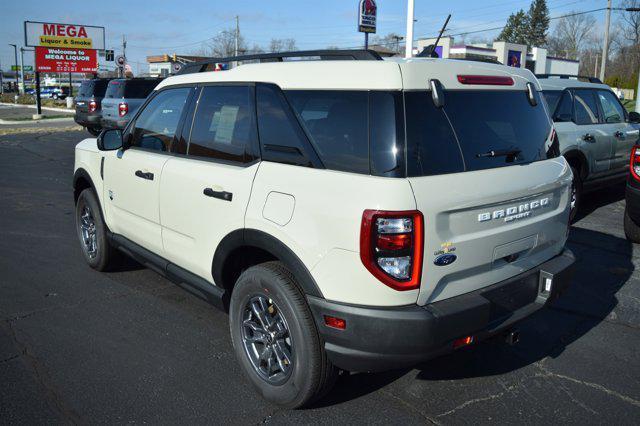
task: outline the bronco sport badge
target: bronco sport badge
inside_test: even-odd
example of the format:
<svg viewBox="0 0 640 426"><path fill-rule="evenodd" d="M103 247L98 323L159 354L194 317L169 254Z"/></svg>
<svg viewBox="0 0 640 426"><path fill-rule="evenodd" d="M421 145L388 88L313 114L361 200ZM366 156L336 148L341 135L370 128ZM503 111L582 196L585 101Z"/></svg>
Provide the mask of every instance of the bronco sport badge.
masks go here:
<svg viewBox="0 0 640 426"><path fill-rule="evenodd" d="M494 212L486 212L478 214L478 221L483 222L496 219L504 219L504 222L509 222L531 216L531 211L549 206L549 197L535 200L530 202L493 211Z"/></svg>

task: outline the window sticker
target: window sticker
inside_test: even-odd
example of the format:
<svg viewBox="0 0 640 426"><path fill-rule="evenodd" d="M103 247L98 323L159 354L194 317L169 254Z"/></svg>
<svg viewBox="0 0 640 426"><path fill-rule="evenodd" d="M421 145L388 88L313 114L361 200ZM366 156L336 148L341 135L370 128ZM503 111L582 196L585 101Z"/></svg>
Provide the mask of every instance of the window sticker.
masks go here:
<svg viewBox="0 0 640 426"><path fill-rule="evenodd" d="M223 106L219 112L219 113L214 114L214 119L217 123L214 141L218 143L230 144L231 143L239 110L239 106ZM218 119L216 120L215 114L218 114Z"/></svg>

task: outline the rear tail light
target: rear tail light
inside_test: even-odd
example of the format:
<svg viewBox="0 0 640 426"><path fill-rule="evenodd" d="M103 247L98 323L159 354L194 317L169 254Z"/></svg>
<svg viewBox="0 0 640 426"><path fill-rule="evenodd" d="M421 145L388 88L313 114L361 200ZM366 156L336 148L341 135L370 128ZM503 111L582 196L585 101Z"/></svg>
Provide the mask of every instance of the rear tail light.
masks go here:
<svg viewBox="0 0 640 426"><path fill-rule="evenodd" d="M119 103L118 112L119 110L119 116L121 117L125 116L128 112L128 104L123 102L124 103Z"/></svg>
<svg viewBox="0 0 640 426"><path fill-rule="evenodd" d="M632 148L631 152L630 161L630 172L634 179L640 182L640 146L637 145Z"/></svg>
<svg viewBox="0 0 640 426"><path fill-rule="evenodd" d="M458 75L457 77L458 81L462 84L483 85L489 85L510 86L514 85L514 81L511 77L505 76L497 76L475 75Z"/></svg>
<svg viewBox="0 0 640 426"><path fill-rule="evenodd" d="M88 107L88 111L91 112L95 112L97 109L97 102L93 100L89 102Z"/></svg>
<svg viewBox="0 0 640 426"><path fill-rule="evenodd" d="M365 210L362 217L360 243L360 256L365 267L384 284L396 290L401 291L411 290L419 288L422 270L424 221L422 213L418 211L391 211Z"/></svg>
<svg viewBox="0 0 640 426"><path fill-rule="evenodd" d="M473 343L475 337L471 336L467 336L455 340L453 343L453 349L457 349L461 347L467 346Z"/></svg>

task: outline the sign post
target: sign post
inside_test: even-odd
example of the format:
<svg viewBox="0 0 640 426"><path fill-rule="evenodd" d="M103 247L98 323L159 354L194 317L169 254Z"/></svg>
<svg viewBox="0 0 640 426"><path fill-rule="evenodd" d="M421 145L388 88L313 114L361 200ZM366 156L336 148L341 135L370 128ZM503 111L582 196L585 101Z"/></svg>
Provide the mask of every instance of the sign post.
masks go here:
<svg viewBox="0 0 640 426"><path fill-rule="evenodd" d="M360 0L359 4L358 15L358 31L365 33L365 49L368 49L368 43L369 33L376 33L376 26L377 6L375 0Z"/></svg>

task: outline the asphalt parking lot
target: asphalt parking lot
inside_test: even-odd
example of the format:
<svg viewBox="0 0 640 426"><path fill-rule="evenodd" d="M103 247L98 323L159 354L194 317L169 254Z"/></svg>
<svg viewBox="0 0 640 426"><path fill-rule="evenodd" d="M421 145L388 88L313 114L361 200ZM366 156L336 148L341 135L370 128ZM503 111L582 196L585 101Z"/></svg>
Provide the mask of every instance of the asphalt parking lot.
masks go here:
<svg viewBox="0 0 640 426"><path fill-rule="evenodd" d="M125 263L118 272L96 273L84 263L74 229L72 192L73 148L88 132L42 130L38 132L0 135L0 387L0 423L244 423L478 424L485 423L554 424L558 423L639 424L640 418L640 277L635 267L640 261L640 249L623 238L624 187L609 188L587 196L580 220L571 230L569 245L579 259L573 285L561 300L521 323L521 343L513 347L490 341L409 370L342 376L329 396L309 410L283 411L262 401L241 374L230 345L227 316L134 262Z"/></svg>

